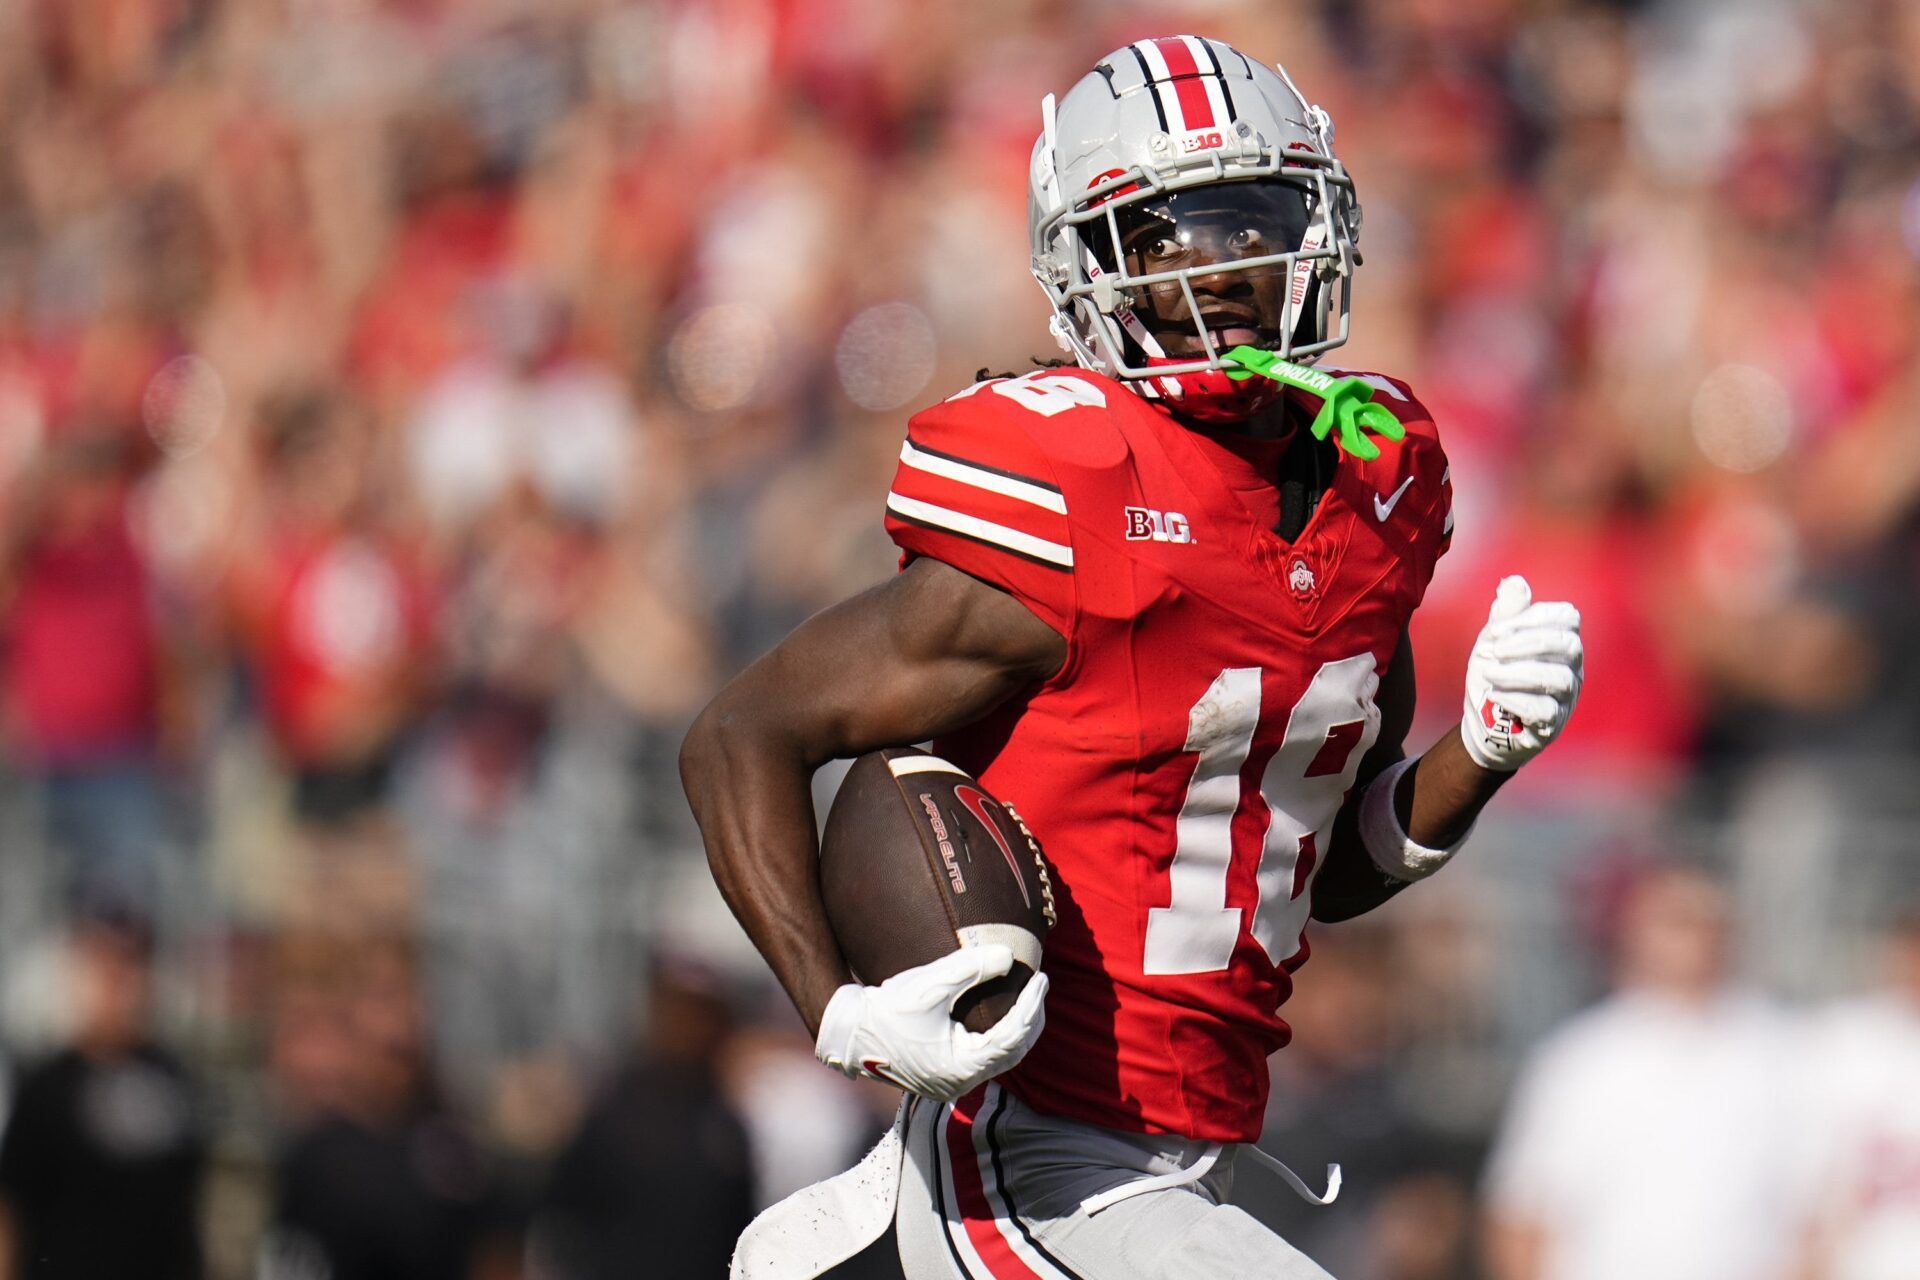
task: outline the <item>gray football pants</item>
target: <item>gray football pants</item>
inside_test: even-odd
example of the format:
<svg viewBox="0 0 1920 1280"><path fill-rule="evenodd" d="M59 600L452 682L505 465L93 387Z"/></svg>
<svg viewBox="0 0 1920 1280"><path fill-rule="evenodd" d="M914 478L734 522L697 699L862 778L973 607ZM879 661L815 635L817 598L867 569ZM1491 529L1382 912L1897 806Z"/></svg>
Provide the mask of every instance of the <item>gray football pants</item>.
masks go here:
<svg viewBox="0 0 1920 1280"><path fill-rule="evenodd" d="M1330 1280L1330 1275L1232 1200L1237 1150L1167 1136L1129 1134L1038 1113L992 1084L952 1105L916 1100L909 1118L896 1217L900 1257L907 1280ZM1285 1194L1274 1180L1257 1180L1262 1191Z"/></svg>

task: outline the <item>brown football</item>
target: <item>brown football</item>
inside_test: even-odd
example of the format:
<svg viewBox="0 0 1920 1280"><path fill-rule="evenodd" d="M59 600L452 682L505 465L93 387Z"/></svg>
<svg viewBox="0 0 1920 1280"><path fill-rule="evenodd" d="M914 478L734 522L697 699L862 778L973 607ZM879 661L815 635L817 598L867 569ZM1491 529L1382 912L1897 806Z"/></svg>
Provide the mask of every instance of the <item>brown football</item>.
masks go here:
<svg viewBox="0 0 1920 1280"><path fill-rule="evenodd" d="M829 811L821 845L820 882L828 920L857 979L870 985L964 947L995 941L1010 946L1017 960L1011 973L970 990L956 1005L955 1017L972 1031L986 1030L1006 1012L1040 963L1041 945L1055 917L1051 884L1041 849L1015 813L954 764L916 749L891 748L860 756L851 767Z"/></svg>

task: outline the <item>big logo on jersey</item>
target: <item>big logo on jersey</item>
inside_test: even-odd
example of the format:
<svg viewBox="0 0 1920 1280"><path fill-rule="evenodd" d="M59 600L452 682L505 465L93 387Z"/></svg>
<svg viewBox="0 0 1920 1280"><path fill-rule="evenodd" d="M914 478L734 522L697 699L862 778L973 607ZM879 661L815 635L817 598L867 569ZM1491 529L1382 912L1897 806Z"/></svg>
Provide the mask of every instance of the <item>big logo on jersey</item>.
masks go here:
<svg viewBox="0 0 1920 1280"><path fill-rule="evenodd" d="M1164 512L1128 505L1125 509L1125 538L1130 541L1151 541L1178 544L1189 544L1194 541L1190 523L1185 515L1178 512Z"/></svg>

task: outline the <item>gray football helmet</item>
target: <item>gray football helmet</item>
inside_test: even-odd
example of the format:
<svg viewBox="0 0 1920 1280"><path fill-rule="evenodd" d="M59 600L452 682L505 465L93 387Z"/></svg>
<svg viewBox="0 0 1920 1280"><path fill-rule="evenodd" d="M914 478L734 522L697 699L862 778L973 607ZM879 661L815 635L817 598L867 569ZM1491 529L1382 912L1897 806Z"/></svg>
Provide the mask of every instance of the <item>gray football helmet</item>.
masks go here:
<svg viewBox="0 0 1920 1280"><path fill-rule="evenodd" d="M1055 339L1083 366L1137 383L1142 393L1179 401L1181 410L1203 418L1245 418L1274 388L1265 378L1231 382L1219 355L1241 341L1304 362L1346 341L1360 212L1351 180L1333 152L1333 125L1325 110L1308 102L1285 72L1254 62L1224 43L1190 35L1139 41L1107 56L1057 103L1048 95L1029 173L1032 271L1052 304Z"/></svg>

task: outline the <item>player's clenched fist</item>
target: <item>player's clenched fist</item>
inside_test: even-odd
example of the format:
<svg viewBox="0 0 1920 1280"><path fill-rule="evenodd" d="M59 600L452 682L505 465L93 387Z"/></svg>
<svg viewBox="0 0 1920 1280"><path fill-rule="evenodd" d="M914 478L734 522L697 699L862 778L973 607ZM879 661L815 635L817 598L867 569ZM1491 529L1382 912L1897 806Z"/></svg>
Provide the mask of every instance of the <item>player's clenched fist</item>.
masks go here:
<svg viewBox="0 0 1920 1280"><path fill-rule="evenodd" d="M1582 686L1584 657L1578 609L1569 602L1533 602L1530 586L1522 576L1509 576L1500 582L1489 619L1476 641L1468 665L1462 735L1468 752L1482 768L1511 773L1540 752L1561 732L1573 711Z"/></svg>

